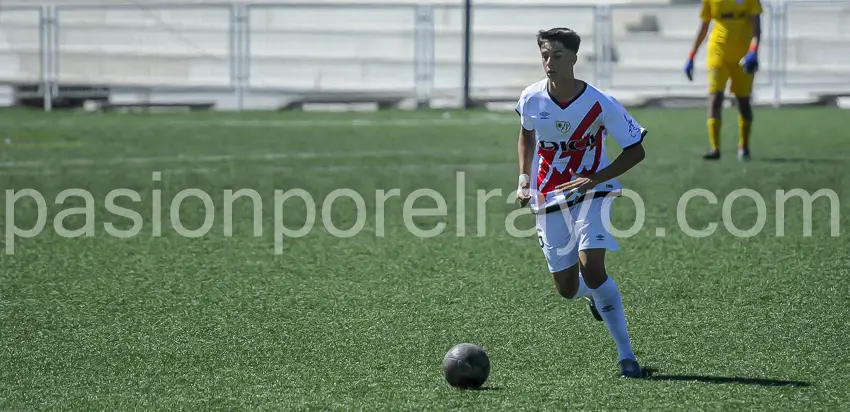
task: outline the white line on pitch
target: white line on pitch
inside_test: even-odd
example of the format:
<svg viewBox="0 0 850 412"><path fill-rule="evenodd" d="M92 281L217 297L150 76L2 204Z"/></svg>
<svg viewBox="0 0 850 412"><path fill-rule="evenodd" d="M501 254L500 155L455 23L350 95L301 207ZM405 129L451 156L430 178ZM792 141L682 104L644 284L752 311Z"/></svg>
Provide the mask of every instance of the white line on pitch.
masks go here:
<svg viewBox="0 0 850 412"><path fill-rule="evenodd" d="M352 127L385 126L406 126L410 127L431 126L477 126L493 124L516 124L518 120L502 116L494 116L492 117L456 118L434 119L361 119L339 120L324 119L308 120L264 120L260 119L250 120L243 119L203 121L187 120L176 120L167 122L173 125L200 126L229 127L320 127Z"/></svg>
<svg viewBox="0 0 850 412"><path fill-rule="evenodd" d="M189 119L173 118L169 119L145 118L123 118L119 117L99 119L97 123L103 125L112 122L124 126L138 121L150 122L153 127L174 126L199 127L222 127L245 128L274 127L284 128L323 127L360 127L393 126L418 127L423 126L477 126L495 124L514 124L519 121L514 117L490 113L461 118L450 117L432 118L409 118L405 119L391 118L376 119L372 118L333 119L333 114L329 113L328 118L318 117L311 119ZM37 121L27 124L27 127L85 127L90 126L86 120L75 119L61 119L57 121ZM14 127L20 124L7 124L0 122L0 127Z"/></svg>
<svg viewBox="0 0 850 412"><path fill-rule="evenodd" d="M470 163L466 164L446 163L438 163L436 164L423 164L389 165L380 167L381 170L390 170L400 172L405 172L429 170L482 170L515 167L515 163ZM321 174L328 173L332 174L353 172L365 170L374 170L374 167L359 165L337 165L335 166L311 166L303 167L281 166L273 166L251 169L251 173L296 172L305 172ZM65 175L78 173L87 175L98 174L116 174L115 170L106 168L61 170L50 169L30 170L0 171L0 176L44 176ZM196 173L201 174L211 174L224 169L215 167L209 168L182 168L165 168L157 171L173 175Z"/></svg>
<svg viewBox="0 0 850 412"><path fill-rule="evenodd" d="M191 156L187 155L169 156L137 157L80 158L64 159L58 159L54 162L34 160L0 162L0 168L46 168L66 166L70 167L81 166L124 166L131 164L172 163L176 162L199 163L211 163L241 160L242 161L266 161L288 159L351 158L361 158L434 155L454 155L463 154L461 150L429 152L410 150L377 150L375 151L324 152L307 152L273 153L238 155L205 155Z"/></svg>

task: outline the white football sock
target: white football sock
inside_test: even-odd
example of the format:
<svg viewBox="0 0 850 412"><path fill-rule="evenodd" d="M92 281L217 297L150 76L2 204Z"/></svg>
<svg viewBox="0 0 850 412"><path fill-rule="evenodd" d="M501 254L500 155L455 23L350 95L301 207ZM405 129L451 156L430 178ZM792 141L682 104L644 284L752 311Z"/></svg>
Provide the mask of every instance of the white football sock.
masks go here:
<svg viewBox="0 0 850 412"><path fill-rule="evenodd" d="M596 289L590 289L598 311L615 342L620 360L628 358L633 359L635 358L631 347L630 340L626 325L626 321L620 294L617 286L613 279L609 277L606 281Z"/></svg>

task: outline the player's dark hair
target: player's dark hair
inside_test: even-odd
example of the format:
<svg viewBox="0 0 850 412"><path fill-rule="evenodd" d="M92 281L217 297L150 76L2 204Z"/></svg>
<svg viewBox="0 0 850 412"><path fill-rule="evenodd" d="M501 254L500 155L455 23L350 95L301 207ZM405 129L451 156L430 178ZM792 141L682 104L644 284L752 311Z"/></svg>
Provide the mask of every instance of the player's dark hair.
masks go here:
<svg viewBox="0 0 850 412"><path fill-rule="evenodd" d="M578 53L581 41L580 36L574 31L568 28L554 28L547 30L540 30L537 34L537 39L538 47L542 47L543 43L556 41L562 44L565 48L574 52L574 53Z"/></svg>

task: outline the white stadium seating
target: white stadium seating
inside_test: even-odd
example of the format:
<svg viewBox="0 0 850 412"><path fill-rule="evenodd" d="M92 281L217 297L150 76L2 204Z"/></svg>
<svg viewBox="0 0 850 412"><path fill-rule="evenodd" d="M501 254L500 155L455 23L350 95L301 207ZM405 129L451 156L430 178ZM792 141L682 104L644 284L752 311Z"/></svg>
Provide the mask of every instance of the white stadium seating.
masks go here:
<svg viewBox="0 0 850 412"><path fill-rule="evenodd" d="M40 5L59 6L55 74L57 84L83 84L156 89L157 99L181 98L208 90L223 107L235 105L232 89L241 70L250 89L242 98L246 106L275 106L298 94L366 91L396 93L410 97L457 100L461 96L463 67L463 12L460 1L307 1L293 3L266 1L210 2L170 0L126 3L71 0L44 2L5 2L0 11L0 83L10 85L39 82L43 74L44 49L39 25ZM556 26L569 26L583 35L583 58L578 68L579 75L625 94L648 96L701 94L705 84L704 64L700 60L696 81L689 84L680 71L697 27L698 5L673 5L660 1L614 2L476 0L474 12L472 52L472 88L474 96L510 99L525 85L541 77L534 37L536 30ZM788 4L784 30L776 34L771 12L763 20L765 36L757 95L769 100L774 94L773 77L778 75L784 97L820 91L850 90L850 2L794 2ZM246 5L249 36L244 64L234 64L231 55L231 4ZM610 40L617 61L596 64L606 39ZM657 21L658 31L628 30L645 18ZM773 38L782 33L782 64L777 68ZM595 8L601 4L610 5L610 29L605 29L604 9ZM781 3L764 3L767 9L781 9ZM123 98L136 100L141 92L134 91ZM99 7L73 8L82 4ZM594 17L602 9L602 17Z"/></svg>

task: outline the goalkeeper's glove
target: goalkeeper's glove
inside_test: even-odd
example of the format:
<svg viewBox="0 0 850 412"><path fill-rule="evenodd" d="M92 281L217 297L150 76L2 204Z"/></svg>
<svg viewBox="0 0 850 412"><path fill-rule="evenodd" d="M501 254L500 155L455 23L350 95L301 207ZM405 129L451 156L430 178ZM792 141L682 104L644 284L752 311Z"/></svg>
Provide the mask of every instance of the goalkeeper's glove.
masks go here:
<svg viewBox="0 0 850 412"><path fill-rule="evenodd" d="M745 56L740 62L740 66L744 69L745 73L752 74L758 71L758 63L757 46L753 45L754 46L750 46L749 52Z"/></svg>
<svg viewBox="0 0 850 412"><path fill-rule="evenodd" d="M686 75L690 82L691 81L693 80L694 58L696 52L692 51L689 54L688 59L684 68L685 75Z"/></svg>

